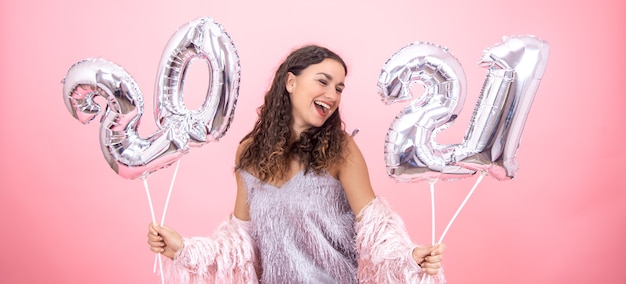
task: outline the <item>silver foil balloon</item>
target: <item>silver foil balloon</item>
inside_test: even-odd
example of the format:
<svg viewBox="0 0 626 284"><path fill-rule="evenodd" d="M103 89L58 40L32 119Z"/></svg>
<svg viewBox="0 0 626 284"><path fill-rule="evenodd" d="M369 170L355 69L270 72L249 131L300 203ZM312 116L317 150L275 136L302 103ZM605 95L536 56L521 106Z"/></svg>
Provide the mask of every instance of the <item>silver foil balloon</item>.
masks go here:
<svg viewBox="0 0 626 284"><path fill-rule="evenodd" d="M477 103L471 120L463 141L453 154L456 164L470 169L487 171L490 175L500 180L506 180L514 177L518 170L518 165L515 157L519 146L524 125L527 118L541 79L545 71L549 52L549 44L545 41L532 36L516 36L503 38L502 42L494 45L485 50L479 64L487 69L487 76L484 82L481 94Z"/></svg>
<svg viewBox="0 0 626 284"><path fill-rule="evenodd" d="M392 56L384 65L378 80L378 89L384 103L389 104L406 101L412 98L411 87L416 81L424 85L424 93L403 109L392 122L386 136L384 154L388 175L399 181L418 181L428 179L456 179L468 176L476 172L453 164L452 159L453 151L457 145L446 145L437 143L435 139L438 133L449 126L456 118L464 103L466 80L464 71L458 60L445 48L427 42L417 42L405 46Z"/></svg>
<svg viewBox="0 0 626 284"><path fill-rule="evenodd" d="M159 65L156 86L157 93L155 103L155 113L157 121L162 128L175 127L182 127L189 136L192 145L201 145L208 142L217 140L225 134L233 117L237 98L240 80L240 68L238 55L231 39L221 25L209 18L199 18L181 27L170 39L164 51ZM208 63L210 78L210 84L202 106L196 110L188 110L183 99L184 78L188 67L195 60L203 60Z"/></svg>
<svg viewBox="0 0 626 284"><path fill-rule="evenodd" d="M177 135L176 129L162 129L154 133L147 138L141 138L137 131L144 108L144 101L140 90L134 79L120 66L102 59L87 59L77 63L71 67L64 80L64 100L68 109L76 119L85 124L93 120L99 114L101 106L94 100L95 96L101 96L107 105L101 119L100 134L100 144L103 155L110 166L116 173L125 178L135 178L164 167L175 161L188 150L186 136Z"/></svg>
<svg viewBox="0 0 626 284"><path fill-rule="evenodd" d="M120 66L103 59L86 59L75 64L71 67L63 81L63 96L66 106L72 115L86 125L100 113L101 107L93 98L100 95L106 103L105 111L101 118L100 133L100 146L106 160L114 171L120 176L130 179L144 177L153 172L170 165L189 152L189 145L198 145L215 140L224 135L233 117L239 86L240 69L235 47L220 25L208 18L200 18L189 23L178 30L172 37L164 51L158 74L155 94L157 123L160 129L146 138L139 137L137 130L144 108L144 101L140 90L134 79ZM211 70L210 88L202 107L196 111L188 111L184 105L182 90L186 69L190 61L196 58L207 60Z"/></svg>

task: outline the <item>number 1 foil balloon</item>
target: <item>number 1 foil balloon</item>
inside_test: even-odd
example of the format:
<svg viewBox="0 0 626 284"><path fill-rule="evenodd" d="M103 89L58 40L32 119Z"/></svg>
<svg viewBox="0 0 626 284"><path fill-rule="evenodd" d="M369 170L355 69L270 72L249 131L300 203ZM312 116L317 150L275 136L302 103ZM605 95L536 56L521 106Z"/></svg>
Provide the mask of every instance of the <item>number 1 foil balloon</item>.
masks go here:
<svg viewBox="0 0 626 284"><path fill-rule="evenodd" d="M416 181L432 179L455 179L468 176L476 172L452 164L452 153L457 145L448 145L438 144L435 140L437 133L446 128L456 119L465 99L465 89L466 81L465 74L459 61L445 48L427 42L416 42L406 46L392 56L383 66L378 82L379 93L386 104L402 102L412 99L411 86L418 81L424 86L424 93L418 98L414 100L396 116L387 133L384 152L388 175L399 181Z"/></svg>
<svg viewBox="0 0 626 284"><path fill-rule="evenodd" d="M239 88L240 68L235 46L220 24L209 18L199 18L179 28L171 38L163 53L159 67L155 93L155 112L159 129L147 138L140 137L137 131L144 108L144 101L138 85L128 72L118 65L103 59L85 59L73 65L63 80L63 97L67 108L76 119L85 124L89 123L100 113L101 107L94 99L97 95L105 99L106 107L100 122L100 146L106 160L114 171L122 177L130 179L144 177L153 172L168 166L189 152L189 145L199 145L219 139L226 131L233 117ZM211 70L210 87L204 102L199 110L190 111L184 105L182 89L187 68L193 59L206 60Z"/></svg>
<svg viewBox="0 0 626 284"><path fill-rule="evenodd" d="M470 169L485 171L498 180L506 180L514 177L518 170L518 164L515 158L519 146L524 125L529 113L533 101L546 68L549 51L548 43L533 36L515 36L513 37L504 37L501 42L485 50L480 65L487 68L488 73L483 85L482 91L463 141L455 151L453 156L457 164Z"/></svg>

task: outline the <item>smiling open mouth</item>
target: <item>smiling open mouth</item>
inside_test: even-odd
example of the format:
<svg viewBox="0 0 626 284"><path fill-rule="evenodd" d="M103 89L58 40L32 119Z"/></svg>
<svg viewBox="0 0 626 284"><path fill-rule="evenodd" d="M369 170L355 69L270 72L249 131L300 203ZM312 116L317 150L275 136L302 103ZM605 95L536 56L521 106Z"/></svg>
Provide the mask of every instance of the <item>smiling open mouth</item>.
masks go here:
<svg viewBox="0 0 626 284"><path fill-rule="evenodd" d="M314 101L314 103L317 109L324 115L328 113L330 109L330 106L327 104L323 102L319 101Z"/></svg>

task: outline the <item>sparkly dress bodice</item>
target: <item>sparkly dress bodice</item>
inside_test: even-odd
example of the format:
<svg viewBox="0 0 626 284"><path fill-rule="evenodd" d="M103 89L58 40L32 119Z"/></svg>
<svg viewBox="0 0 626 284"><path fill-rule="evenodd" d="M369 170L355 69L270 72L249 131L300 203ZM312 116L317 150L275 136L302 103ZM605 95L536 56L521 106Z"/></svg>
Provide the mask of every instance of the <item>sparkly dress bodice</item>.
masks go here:
<svg viewBox="0 0 626 284"><path fill-rule="evenodd" d="M301 171L281 186L275 186L261 181L246 171L240 170L247 191L250 214L251 234L259 250L259 258L262 269L260 277L261 283L357 283L356 272L357 266L355 242L354 215L351 210L340 182L326 171L320 175Z"/></svg>

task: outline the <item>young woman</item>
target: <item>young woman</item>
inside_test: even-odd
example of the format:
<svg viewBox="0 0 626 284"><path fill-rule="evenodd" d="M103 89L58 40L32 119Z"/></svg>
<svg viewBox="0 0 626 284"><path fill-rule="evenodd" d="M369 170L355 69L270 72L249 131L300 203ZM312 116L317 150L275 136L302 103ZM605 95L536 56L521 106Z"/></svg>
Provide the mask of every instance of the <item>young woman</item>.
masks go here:
<svg viewBox="0 0 626 284"><path fill-rule="evenodd" d="M148 242L152 251L173 259L166 275L178 283L219 281L237 283L417 283L425 272L443 279L441 264L444 245L430 246L417 246L412 243L399 216L392 211L384 199L376 196L371 186L367 167L361 152L350 135L346 133L338 110L347 72L346 64L338 55L323 47L312 45L294 50L278 68L253 130L242 139L236 154L237 195L233 215L210 237L184 238L169 227L149 225Z"/></svg>

